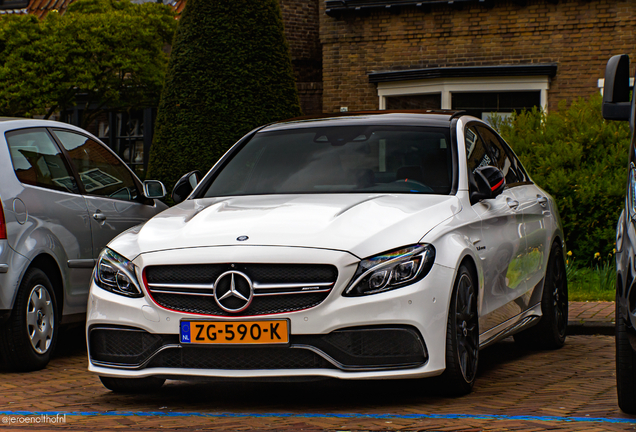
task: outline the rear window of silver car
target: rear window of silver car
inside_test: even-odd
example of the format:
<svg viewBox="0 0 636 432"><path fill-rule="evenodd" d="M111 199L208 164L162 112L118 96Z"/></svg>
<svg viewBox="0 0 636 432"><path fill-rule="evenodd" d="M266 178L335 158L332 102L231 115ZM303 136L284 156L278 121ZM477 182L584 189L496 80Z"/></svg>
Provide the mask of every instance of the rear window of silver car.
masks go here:
<svg viewBox="0 0 636 432"><path fill-rule="evenodd" d="M415 127L346 126L346 127L310 128L258 133L250 140L220 169L204 194L205 197L264 194L388 192L389 193L449 194L452 186L453 167L449 128Z"/></svg>
<svg viewBox="0 0 636 432"><path fill-rule="evenodd" d="M16 176L21 183L41 187L75 193L79 192L75 179L70 172L59 149L45 129L26 129L28 130L13 131L5 134L9 147L11 157Z"/></svg>

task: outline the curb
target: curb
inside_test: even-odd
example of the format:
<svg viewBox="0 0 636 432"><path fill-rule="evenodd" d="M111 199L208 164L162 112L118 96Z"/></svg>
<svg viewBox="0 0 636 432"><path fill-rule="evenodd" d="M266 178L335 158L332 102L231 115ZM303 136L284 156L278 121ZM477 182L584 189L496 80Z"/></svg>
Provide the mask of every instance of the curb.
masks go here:
<svg viewBox="0 0 636 432"><path fill-rule="evenodd" d="M567 335L609 335L613 336L615 333L615 324L612 322L598 322L572 321L568 321L567 331Z"/></svg>

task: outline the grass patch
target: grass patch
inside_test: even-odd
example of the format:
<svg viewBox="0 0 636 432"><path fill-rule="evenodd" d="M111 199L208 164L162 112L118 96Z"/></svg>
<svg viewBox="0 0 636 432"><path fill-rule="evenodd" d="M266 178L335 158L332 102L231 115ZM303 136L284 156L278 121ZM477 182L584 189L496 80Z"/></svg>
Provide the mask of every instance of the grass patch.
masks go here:
<svg viewBox="0 0 636 432"><path fill-rule="evenodd" d="M572 262L566 266L568 282L568 297L569 301L615 301L615 289L616 273L613 259L609 259L603 262L599 262L595 267L579 267L576 263Z"/></svg>

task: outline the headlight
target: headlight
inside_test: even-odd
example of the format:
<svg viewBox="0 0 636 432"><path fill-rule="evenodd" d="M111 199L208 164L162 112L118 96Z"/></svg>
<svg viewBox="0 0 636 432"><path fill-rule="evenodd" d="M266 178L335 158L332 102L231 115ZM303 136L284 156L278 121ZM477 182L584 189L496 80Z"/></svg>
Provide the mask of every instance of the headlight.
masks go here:
<svg viewBox="0 0 636 432"><path fill-rule="evenodd" d="M135 265L125 258L112 250L105 248L99 256L94 272L94 282L100 287L111 292L131 297L142 297L143 295L139 283L135 274Z"/></svg>
<svg viewBox="0 0 636 432"><path fill-rule="evenodd" d="M435 256L435 248L430 245L415 245L387 252L361 261L351 283L344 292L343 296L359 296L373 294L390 290L411 284L423 278L430 270L433 264Z"/></svg>

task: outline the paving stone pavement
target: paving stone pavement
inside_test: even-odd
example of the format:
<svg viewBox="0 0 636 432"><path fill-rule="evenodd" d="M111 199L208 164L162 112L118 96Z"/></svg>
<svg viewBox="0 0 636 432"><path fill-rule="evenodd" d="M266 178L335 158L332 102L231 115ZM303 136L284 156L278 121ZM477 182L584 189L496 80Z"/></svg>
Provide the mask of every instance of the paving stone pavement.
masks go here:
<svg viewBox="0 0 636 432"><path fill-rule="evenodd" d="M569 302L568 330L569 334L602 334L613 335L615 322L615 302Z"/></svg>
<svg viewBox="0 0 636 432"><path fill-rule="evenodd" d="M333 380L303 382L184 382L170 381L158 392L148 395L119 395L106 390L96 377L86 371L87 362L82 330L76 329L68 332L60 341L59 353L45 370L24 374L12 373L0 368L0 432L34 430L57 431L61 429L94 431L114 429L140 431L159 429L170 431L200 430L329 431L456 431L525 431L558 430L597 431L636 429L636 417L625 415L617 408L614 365L614 338L606 335L570 335L564 348L553 351L529 351L508 339L481 351L479 373L473 393L460 398L445 397L433 380L376 381L352 382ZM585 315L585 320L607 319L607 305L570 305L570 318ZM57 424L23 423L27 411L33 415L67 413L66 422Z"/></svg>

